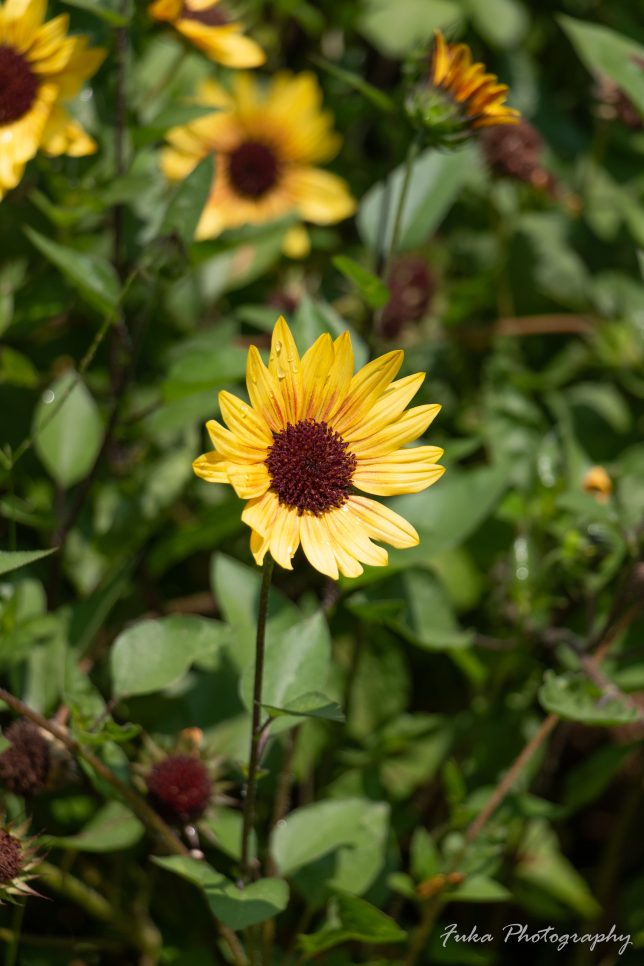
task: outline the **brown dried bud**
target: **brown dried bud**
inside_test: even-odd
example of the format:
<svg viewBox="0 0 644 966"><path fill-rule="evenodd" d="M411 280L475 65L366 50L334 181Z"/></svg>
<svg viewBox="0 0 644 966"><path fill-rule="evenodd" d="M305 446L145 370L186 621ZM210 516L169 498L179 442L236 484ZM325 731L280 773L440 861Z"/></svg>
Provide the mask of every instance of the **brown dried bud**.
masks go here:
<svg viewBox="0 0 644 966"><path fill-rule="evenodd" d="M595 497L598 502L605 503L607 502L613 489L613 484L611 479L604 467L600 466L592 466L586 473L582 482L583 489L588 493Z"/></svg>
<svg viewBox="0 0 644 966"><path fill-rule="evenodd" d="M544 168L542 162L543 141L537 129L527 121L523 120L517 124L509 126L501 125L491 126L482 132L481 141L486 159L493 174L500 177L506 177L529 184L536 188L552 194L556 191L556 182L553 175Z"/></svg>
<svg viewBox="0 0 644 966"><path fill-rule="evenodd" d="M417 321L427 312L436 287L434 277L426 260L419 255L409 254L402 256L395 261L389 273L388 280L390 297L381 314L380 326L383 336L392 339L398 335L405 323Z"/></svg>
<svg viewBox="0 0 644 966"><path fill-rule="evenodd" d="M4 735L11 744L0 756L0 783L9 791L17 795L32 796L41 791L47 782L51 766L50 745L37 726L28 721L20 720L13 723L5 730Z"/></svg>

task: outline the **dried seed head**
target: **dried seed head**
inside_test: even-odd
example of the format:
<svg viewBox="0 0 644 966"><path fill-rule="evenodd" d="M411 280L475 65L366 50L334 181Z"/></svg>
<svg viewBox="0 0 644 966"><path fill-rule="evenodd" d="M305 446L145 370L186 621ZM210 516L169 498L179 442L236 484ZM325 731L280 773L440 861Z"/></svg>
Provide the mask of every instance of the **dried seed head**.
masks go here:
<svg viewBox="0 0 644 966"><path fill-rule="evenodd" d="M35 724L22 720L13 723L5 730L4 735L11 744L0 756L0 783L9 791L17 795L30 796L37 794L45 786L50 772L51 762L49 743Z"/></svg>

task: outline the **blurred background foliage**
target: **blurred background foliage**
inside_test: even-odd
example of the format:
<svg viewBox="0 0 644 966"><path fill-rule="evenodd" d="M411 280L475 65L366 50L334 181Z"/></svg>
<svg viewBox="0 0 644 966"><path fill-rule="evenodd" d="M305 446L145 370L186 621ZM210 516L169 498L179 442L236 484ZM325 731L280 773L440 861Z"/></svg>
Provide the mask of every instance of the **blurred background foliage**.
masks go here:
<svg viewBox="0 0 644 966"><path fill-rule="evenodd" d="M168 186L159 169L159 150L165 130L195 115L189 98L197 80L219 70L169 30L151 23L141 2L128 25L126 168L115 177L113 122L116 76L112 54L73 108L100 145L92 159L35 159L0 209L0 436L2 440L0 666L8 690L61 724L127 782L143 764L147 743L170 750L182 729L198 727L227 792L198 826L212 881L198 881L209 901L196 902L195 868L163 852L95 771L66 761L35 799L3 792L8 818L31 817L31 831L45 835L50 872L33 885L56 902L29 899L21 928L13 907L0 908L3 940L21 965L226 962L207 910L235 930L277 914L272 934L276 964L318 954L325 964L402 961L421 921L429 924L418 962L480 965L516 962L516 946L440 943L441 922L497 933L506 921L588 933L615 922L635 943L619 962L638 964L644 939L641 821L644 686L642 521L644 517L644 127L644 37L636 6L625 1L365 0L360 3L247 0L244 18L269 55L266 70L315 70L345 143L331 168L347 179L360 207L356 217L336 227L311 229L312 253L301 263L282 257L285 220L195 244L192 236L213 175L208 161L180 186ZM400 345L406 350L403 374L428 370L420 401L443 404L431 440L445 448L447 472L436 488L390 501L422 534L415 550L390 552L390 567L330 585L302 559L293 574L277 571L270 615L265 702L276 710L260 786L260 846L270 878L254 899L227 895L239 860L240 794L249 728L250 680L259 579L234 493L193 478L190 461L204 449L202 423L216 414L217 390L240 391L249 343L265 348L278 313L285 312L300 346L350 327L358 361ZM404 61L440 27L468 44L511 88L511 100L541 137L505 147L491 135L454 153L423 153L416 162L396 259L381 281L411 132L402 116ZM497 812L469 843L465 832L547 712L559 717ZM73 26L114 52L119 3L50 3L50 12L70 12ZM541 945L520 951L528 962L591 965L598 953ZM115 265L113 218L122 225L123 250Z"/></svg>

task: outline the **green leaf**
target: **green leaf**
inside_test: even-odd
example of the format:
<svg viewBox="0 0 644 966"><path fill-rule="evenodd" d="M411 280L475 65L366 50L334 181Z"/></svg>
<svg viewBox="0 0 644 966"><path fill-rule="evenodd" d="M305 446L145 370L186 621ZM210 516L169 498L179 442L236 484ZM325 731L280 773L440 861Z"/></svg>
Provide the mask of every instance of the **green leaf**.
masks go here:
<svg viewBox="0 0 644 966"><path fill-rule="evenodd" d="M274 830L271 843L271 851L278 868L283 875L288 876L332 853L337 853L335 864L327 884L329 888L343 889L354 894L361 894L367 890L383 866L388 829L389 807L384 803L375 803L364 799L350 799L325 801L295 809Z"/></svg>
<svg viewBox="0 0 644 966"><path fill-rule="evenodd" d="M475 162L474 149L469 145L457 151L448 153L440 153L431 149L421 154L414 164L403 215L399 244L401 251L425 243L427 239L437 228L455 200ZM357 217L358 228L364 243L374 250L386 253L390 248L396 214L402 189L406 165L402 164L393 171L388 180L389 188L380 183L371 188L364 197L360 205ZM386 209L387 213L386 224L382 228L382 217L387 189L390 195Z"/></svg>
<svg viewBox="0 0 644 966"><path fill-rule="evenodd" d="M153 861L162 867L180 876L198 886L205 895L214 916L230 928L236 930L240 930L272 918L285 909L288 903L289 892L287 882L278 878L263 878L241 889L204 861L185 856L171 856L169 857L153 857Z"/></svg>
<svg viewBox="0 0 644 966"><path fill-rule="evenodd" d="M638 60L644 59L644 47L635 41L601 25L586 22L559 14L557 19L574 46L580 58L592 73L606 76L615 82L629 97L644 114L644 73Z"/></svg>
<svg viewBox="0 0 644 966"><path fill-rule="evenodd" d="M331 649L328 627L322 614L318 612L311 617L301 621L282 634L275 635L266 643L264 670L263 696L265 704L277 708L287 708L292 701L296 702L320 685L324 685L329 672ZM248 709L252 709L254 663L245 668L240 685L241 697Z"/></svg>
<svg viewBox="0 0 644 966"><path fill-rule="evenodd" d="M44 392L35 410L33 422L34 447L43 464L54 479L62 488L66 489L82 480L91 469L102 445L103 433L103 422L97 405L81 378L73 371L64 374Z"/></svg>
<svg viewBox="0 0 644 966"><path fill-rule="evenodd" d="M605 697L597 686L582 674L567 673L558 675L550 670L545 672L544 681L539 691L539 699L544 709L565 719L595 726L614 726L632 722L638 719L638 711L616 697Z"/></svg>
<svg viewBox="0 0 644 966"><path fill-rule="evenodd" d="M515 0L466 0L466 5L469 9L474 26L484 39L495 47L504 48L510 48L520 44L530 25L530 20L524 7Z"/></svg>
<svg viewBox="0 0 644 966"><path fill-rule="evenodd" d="M110 263L101 256L87 253L58 244L26 226L25 232L37 249L61 271L73 288L90 304L104 315L112 315L118 306L120 295L120 287L117 275Z"/></svg>
<svg viewBox="0 0 644 966"><path fill-rule="evenodd" d="M391 113L396 110L396 105L393 99L378 88L373 86L358 74L344 69L324 58L313 55L310 59L317 65L339 80L343 81L379 109L387 113Z"/></svg>
<svg viewBox="0 0 644 966"><path fill-rule="evenodd" d="M128 24L129 18L123 15L116 7L114 0L63 0L67 5L82 9L94 14L112 26L124 26Z"/></svg>
<svg viewBox="0 0 644 966"><path fill-rule="evenodd" d="M199 827L205 826L215 845L228 856L238 861L241 859L241 849L243 822L243 814L230 808L218 807L212 816L203 818L199 822ZM256 834L253 830L251 837L251 855L255 856L257 852Z"/></svg>
<svg viewBox="0 0 644 966"><path fill-rule="evenodd" d="M449 901L468 903L491 902L507 902L512 896L510 891L495 880L483 875L475 875L468 878L460 885L448 894Z"/></svg>
<svg viewBox="0 0 644 966"><path fill-rule="evenodd" d="M557 837L544 820L534 820L529 825L520 849L519 859L515 869L515 874L519 882L545 893L590 921L601 914L601 910L584 879L561 853Z"/></svg>
<svg viewBox="0 0 644 966"><path fill-rule="evenodd" d="M126 806L115 800L103 806L94 816L83 830L76 835L61 837L47 837L46 843L49 847L88 852L113 852L128 849L140 840L144 831L143 825Z"/></svg>
<svg viewBox="0 0 644 966"><path fill-rule="evenodd" d="M335 267L346 277L355 284L367 304L373 309L378 309L387 304L389 297L389 290L386 284L377 276L365 269L354 260L344 255L337 255L332 260Z"/></svg>
<svg viewBox="0 0 644 966"><path fill-rule="evenodd" d="M417 44L429 41L434 29L450 24L456 24L462 16L461 5L450 0L434 0L430 3L425 0L398 0L394 5L388 0L366 0L359 22L359 28L381 53L388 57L401 58Z"/></svg>
<svg viewBox="0 0 644 966"><path fill-rule="evenodd" d="M277 717L288 715L310 717L341 722L345 721L345 717L339 705L320 692L309 692L290 701L283 707L265 704L261 705L267 709L271 717Z"/></svg>
<svg viewBox="0 0 644 966"><path fill-rule="evenodd" d="M24 551L0 551L0 575L4 574L19 568L26 566L55 552L57 548L52 548L46 550Z"/></svg>
<svg viewBox="0 0 644 966"><path fill-rule="evenodd" d="M261 570L255 566L250 567L218 552L211 560L211 581L215 598L220 604L224 616L231 627L233 644L230 649L231 657L239 669L247 669L254 658L257 610L261 583ZM267 624L266 641L267 651L272 645L273 638L278 636L302 618L298 608L273 587L269 599L269 619ZM264 697L269 693L265 688Z"/></svg>
<svg viewBox="0 0 644 966"><path fill-rule="evenodd" d="M404 551L411 557L424 557L427 552L435 556L444 550L459 546L469 538L492 512L510 483L510 472L506 466L480 467L466 472L450 467L443 478L425 492L396 498L391 503L392 508L407 518L420 531L421 545L417 551Z"/></svg>
<svg viewBox="0 0 644 966"><path fill-rule="evenodd" d="M181 181L169 204L161 225L159 234L164 235L177 234L186 246L191 244L194 239L197 226L211 190L215 174L215 164L213 155L209 155L198 164L188 177Z"/></svg>
<svg viewBox="0 0 644 966"><path fill-rule="evenodd" d="M609 745L598 749L566 773L563 801L565 808L575 811L596 800L620 770L626 759L633 754L633 747L628 745Z"/></svg>
<svg viewBox="0 0 644 966"><path fill-rule="evenodd" d="M212 657L228 638L228 628L220 622L193 615L173 615L162 619L143 621L123 631L113 644L110 655L114 692L121 697L151 693L165 688L181 679L193 662L201 658Z"/></svg>
<svg viewBox="0 0 644 966"><path fill-rule="evenodd" d="M394 920L363 899L346 893L338 893L330 903L328 920L322 929L311 935L299 935L298 940L299 947L307 956L313 956L346 942L355 941L367 944L395 943L404 941L407 935Z"/></svg>

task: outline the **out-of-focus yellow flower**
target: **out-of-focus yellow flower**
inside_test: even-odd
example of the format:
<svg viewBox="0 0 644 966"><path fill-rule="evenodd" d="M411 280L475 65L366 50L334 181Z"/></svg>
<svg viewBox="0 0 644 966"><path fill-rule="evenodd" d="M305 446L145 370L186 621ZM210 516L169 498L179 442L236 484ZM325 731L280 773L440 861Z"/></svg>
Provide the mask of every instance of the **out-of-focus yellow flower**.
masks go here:
<svg viewBox="0 0 644 966"><path fill-rule="evenodd" d="M337 580L340 573L354 578L363 572L362 563L385 567L389 555L375 540L403 549L419 543L418 533L402 516L361 493L383 496L419 492L438 480L445 469L436 463L444 451L434 446L405 446L422 435L442 407L434 404L405 409L425 379L422 372L394 381L403 360L402 350L388 352L353 374L354 360L350 337L346 332L333 341L328 334L321 335L301 358L286 321L280 316L273 331L268 368L264 364L255 345L250 347L246 371L250 406L228 392L219 392L220 409L227 428L213 419L206 425L215 450L199 457L192 465L197 475L210 482L231 484L239 497L248 501L241 518L252 529L250 547L259 566L268 552L283 568L292 569L292 558L300 545L311 564L319 571Z"/></svg>
<svg viewBox="0 0 644 966"><path fill-rule="evenodd" d="M344 180L316 165L333 157L339 149L340 138L333 130L331 115L321 109L322 95L315 75L279 73L264 87L251 73L234 74L231 93L212 81L204 82L199 91L198 102L214 107L217 112L170 131L167 136L170 146L163 151L162 168L171 180L185 179L201 159L211 153L216 156L216 172L211 193L197 228L197 239L214 238L227 228L267 222L293 213L304 221L324 225L343 220L355 211L355 203ZM308 252L308 238L302 225L296 225L287 238L287 254L300 258Z"/></svg>
<svg viewBox="0 0 644 966"><path fill-rule="evenodd" d="M0 7L0 198L20 182L27 162L40 150L52 156L65 154L77 157L93 153L96 149L95 142L67 112L64 103L78 93L84 81L98 69L106 53L101 48L88 48L88 39L83 36L67 36L69 16L61 15L45 22L46 0L6 0Z"/></svg>
<svg viewBox="0 0 644 966"><path fill-rule="evenodd" d="M594 496L598 502L606 503L611 495L613 488L613 484L611 478L603 466L592 466L586 473L583 479L582 483L584 490Z"/></svg>
<svg viewBox="0 0 644 966"><path fill-rule="evenodd" d="M470 48L465 44L448 44L440 31L435 31L428 77L414 87L407 98L407 110L412 119L425 133L430 143L446 145L459 142L478 129L494 125L517 124L521 113L505 104L508 89L507 85L499 83L496 76L486 72L485 64L473 62Z"/></svg>
<svg viewBox="0 0 644 966"><path fill-rule="evenodd" d="M149 13L156 20L169 22L184 36L214 61L231 68L252 68L262 65L265 60L264 51L255 41L243 35L244 26L240 22L230 19L219 0L156 0L149 6Z"/></svg>

